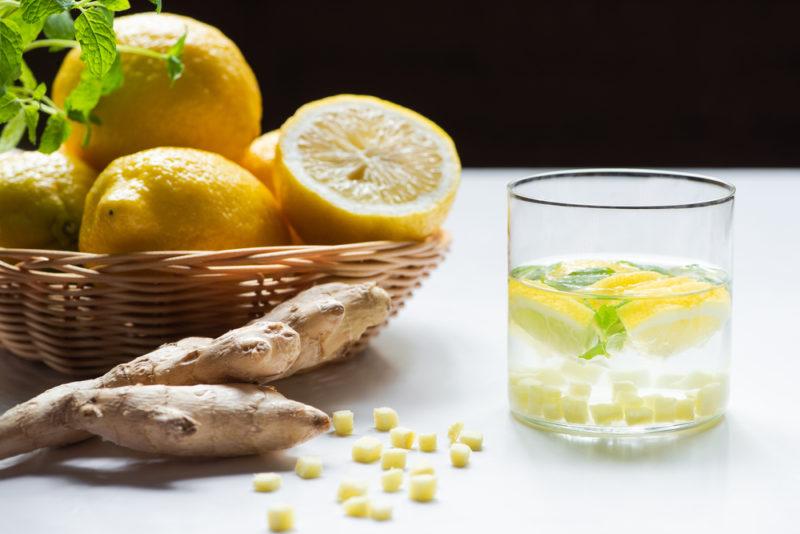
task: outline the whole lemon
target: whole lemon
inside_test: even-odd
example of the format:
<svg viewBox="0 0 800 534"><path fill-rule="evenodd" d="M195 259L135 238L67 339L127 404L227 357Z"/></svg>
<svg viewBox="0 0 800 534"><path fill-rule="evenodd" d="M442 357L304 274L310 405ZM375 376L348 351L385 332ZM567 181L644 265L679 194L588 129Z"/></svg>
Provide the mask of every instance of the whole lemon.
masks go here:
<svg viewBox="0 0 800 534"><path fill-rule="evenodd" d="M102 98L94 111L102 123L93 127L89 145L83 148L84 127L75 122L67 144L68 150L99 170L118 157L157 146L182 146L203 149L219 153L234 161L240 160L251 142L259 133L262 110L261 96L255 76L237 46L216 28L187 17L170 14L145 13L116 18L113 25L119 43L164 52L186 31L187 35L182 57L185 67L182 77L171 84L163 60L125 52L121 56L124 79L122 87ZM70 91L78 84L83 65L78 48L66 55L54 81L53 98L61 107Z"/></svg>
<svg viewBox="0 0 800 534"><path fill-rule="evenodd" d="M217 154L189 148L160 147L117 158L101 173L87 195L80 235L80 251L100 253L123 253L151 250L213 250L287 244L290 238L274 198L267 188L245 169Z"/></svg>
<svg viewBox="0 0 800 534"><path fill-rule="evenodd" d="M246 152L240 164L251 172L269 188L274 192L273 175L273 168L276 149L279 140L280 130L274 130L260 136L253 141Z"/></svg>
<svg viewBox="0 0 800 534"><path fill-rule="evenodd" d="M90 167L72 156L57 152L48 155L30 151L13 151L0 154L0 246L14 248L74 249L78 241L78 234L86 195L96 177L95 173Z"/></svg>

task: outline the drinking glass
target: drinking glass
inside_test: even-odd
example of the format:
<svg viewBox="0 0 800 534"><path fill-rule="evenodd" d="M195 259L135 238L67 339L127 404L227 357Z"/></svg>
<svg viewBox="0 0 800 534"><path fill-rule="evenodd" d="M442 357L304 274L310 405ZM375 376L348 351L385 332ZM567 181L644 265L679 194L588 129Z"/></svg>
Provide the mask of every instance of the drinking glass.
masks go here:
<svg viewBox="0 0 800 534"><path fill-rule="evenodd" d="M725 411L728 396L731 332L732 221L735 189L732 185L701 175L634 169L595 169L545 173L515 181L508 185L509 210L508 291L509 307L508 342L509 397L512 413L523 422L550 430L589 435L639 435L713 424Z"/></svg>

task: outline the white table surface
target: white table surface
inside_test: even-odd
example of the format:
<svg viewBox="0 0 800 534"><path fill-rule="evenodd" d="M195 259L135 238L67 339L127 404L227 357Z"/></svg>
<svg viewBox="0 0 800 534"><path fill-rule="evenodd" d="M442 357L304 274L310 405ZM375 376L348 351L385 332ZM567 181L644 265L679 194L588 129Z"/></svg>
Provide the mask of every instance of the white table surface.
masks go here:
<svg viewBox="0 0 800 534"><path fill-rule="evenodd" d="M447 226L455 237L451 254L365 354L352 361L278 384L286 395L329 411L347 408L355 410L358 435L371 433L371 408L387 404L399 410L402 423L415 429L439 432L441 444L448 424L459 419L485 434L485 451L474 454L468 470L449 469L444 451L431 456L412 452L411 462L424 455L438 467L440 487L436 503L414 504L402 493L389 496L379 493L379 467L355 464L348 459L352 439L326 435L282 454L236 459L187 461L136 454L96 439L59 450L47 450L0 461L0 532L7 534L265 533L267 506L280 500L295 505L298 532L470 533L523 531L549 533L596 532L761 532L773 534L800 532L800 417L797 407L800 352L795 330L800 327L800 170L701 170L736 183L734 347L730 411L719 425L698 435L658 440L582 440L540 432L517 423L508 413L505 389L506 282L505 278L506 216L505 181L532 173L524 169L468 170ZM344 517L334 500L337 482L346 475L369 479L373 493L395 505L395 520L384 524ZM0 353L0 409L4 409L59 381L58 375ZM307 454L321 454L326 464L323 478L303 482L292 473L294 458ZM272 470L284 471L284 487L274 495L251 492L251 473Z"/></svg>

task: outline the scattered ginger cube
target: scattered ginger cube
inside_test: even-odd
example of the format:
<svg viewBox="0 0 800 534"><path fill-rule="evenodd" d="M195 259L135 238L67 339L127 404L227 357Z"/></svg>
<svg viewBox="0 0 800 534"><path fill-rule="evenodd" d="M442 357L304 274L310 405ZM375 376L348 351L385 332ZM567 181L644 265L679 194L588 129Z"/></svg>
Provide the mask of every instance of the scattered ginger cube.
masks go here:
<svg viewBox="0 0 800 534"><path fill-rule="evenodd" d="M283 532L291 530L294 526L294 512L292 507L284 504L270 506L268 510L268 524L271 531L276 532Z"/></svg>
<svg viewBox="0 0 800 534"><path fill-rule="evenodd" d="M338 502L343 502L352 497L366 495L368 490L367 483L363 481L351 479L345 479L340 482L337 494L337 498Z"/></svg>
<svg viewBox="0 0 800 534"><path fill-rule="evenodd" d="M623 409L621 405L614 403L605 403L601 404L593 404L590 408L594 422L599 425L609 425L615 421L619 421L623 419Z"/></svg>
<svg viewBox="0 0 800 534"><path fill-rule="evenodd" d="M354 416L352 411L348 410L341 410L333 412L332 416L334 431L336 435L343 436L348 436L352 434L354 426Z"/></svg>
<svg viewBox="0 0 800 534"><path fill-rule="evenodd" d="M432 465L427 461L421 461L417 463L410 469L409 474L411 476L421 474L428 474L432 475L436 473Z"/></svg>
<svg viewBox="0 0 800 534"><path fill-rule="evenodd" d="M449 440L451 444L457 442L459 436L464 426L463 422L459 422L452 423L449 427L447 433Z"/></svg>
<svg viewBox="0 0 800 534"><path fill-rule="evenodd" d="M429 474L419 474L410 477L409 488L409 497L413 500L420 502L427 502L433 500L436 492L437 482L435 475Z"/></svg>
<svg viewBox="0 0 800 534"><path fill-rule="evenodd" d="M255 491L262 492L270 492L275 491L281 487L282 481L281 475L274 473L256 473L253 478L253 486Z"/></svg>
<svg viewBox="0 0 800 534"><path fill-rule="evenodd" d="M304 479L311 479L321 477L323 465L321 458L316 456L307 456L298 458L295 467L295 471L297 475Z"/></svg>
<svg viewBox="0 0 800 534"><path fill-rule="evenodd" d="M403 473L401 469L393 468L382 474L381 478L382 488L384 492L390 493L398 491L402 485L403 477Z"/></svg>
<svg viewBox="0 0 800 534"><path fill-rule="evenodd" d="M380 407L373 410L374 427L379 431L386 432L398 426L399 422L399 418L398 414L394 409L387 407Z"/></svg>
<svg viewBox="0 0 800 534"><path fill-rule="evenodd" d="M437 436L434 432L429 434L420 434L418 437L418 446L420 451L425 452L435 452L437 449Z"/></svg>
<svg viewBox="0 0 800 534"><path fill-rule="evenodd" d="M391 504L380 502L370 504L369 516L374 520L379 521L384 521L392 519L393 508Z"/></svg>
<svg viewBox="0 0 800 534"><path fill-rule="evenodd" d="M451 464L455 467L461 468L467 466L470 457L471 449L468 445L461 443L456 443L450 446L450 456Z"/></svg>
<svg viewBox="0 0 800 534"><path fill-rule="evenodd" d="M407 451L408 450L399 448L390 448L383 451L381 457L381 463L382 469L387 470L391 468L398 468L402 469L406 467Z"/></svg>
<svg viewBox="0 0 800 534"><path fill-rule="evenodd" d="M479 432L475 431L466 430L462 431L459 437L459 442L469 446L471 450L476 451L482 450L483 434Z"/></svg>
<svg viewBox="0 0 800 534"><path fill-rule="evenodd" d="M376 438L368 436L357 439L352 448L352 459L357 462L364 463L371 463L380 459L382 448L381 442Z"/></svg>
<svg viewBox="0 0 800 534"><path fill-rule="evenodd" d="M368 497L363 495L361 496L353 496L344 501L342 505L346 515L352 517L358 517L363 518L369 516L370 503Z"/></svg>
<svg viewBox="0 0 800 534"><path fill-rule="evenodd" d="M568 422L578 424L584 424L588 422L589 414L588 407L588 403L585 397L579 397L567 396L562 399L562 407L564 419Z"/></svg>
<svg viewBox="0 0 800 534"><path fill-rule="evenodd" d="M653 421L653 410L645 406L626 406L624 409L624 414L625 420L630 426L652 423Z"/></svg>
<svg viewBox="0 0 800 534"><path fill-rule="evenodd" d="M395 427L390 430L390 439L392 446L405 449L413 449L415 434L412 430L405 427Z"/></svg>

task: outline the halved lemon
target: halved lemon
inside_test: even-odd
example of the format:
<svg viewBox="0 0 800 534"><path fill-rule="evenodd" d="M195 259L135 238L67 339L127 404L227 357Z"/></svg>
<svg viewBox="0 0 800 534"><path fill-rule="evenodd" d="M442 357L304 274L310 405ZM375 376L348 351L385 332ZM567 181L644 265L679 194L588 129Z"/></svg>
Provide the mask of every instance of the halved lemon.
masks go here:
<svg viewBox="0 0 800 534"><path fill-rule="evenodd" d="M378 240L421 240L434 232L442 223L454 199L460 178L460 162L453 141L440 127L414 111L374 97L354 95L339 95L310 103L300 108L282 127L275 160L274 183L280 203L293 226L306 242L323 244Z"/></svg>
<svg viewBox="0 0 800 534"><path fill-rule="evenodd" d="M654 280L632 286L625 292L635 297L617 309L617 313L626 330L629 340L637 350L651 355L668 356L693 347L701 346L726 324L730 315L731 301L729 292L724 286L711 284L686 277L675 277Z"/></svg>
<svg viewBox="0 0 800 534"><path fill-rule="evenodd" d="M575 298L556 292L541 282L537 281L523 283L510 277L509 282L509 309L510 321L526 332L534 341L559 354L573 357L584 353L595 341L594 311Z"/></svg>

